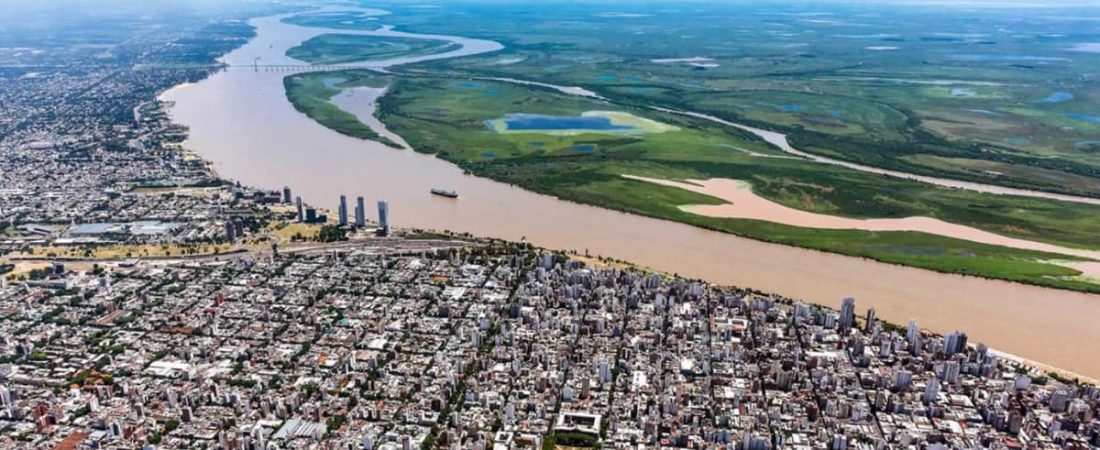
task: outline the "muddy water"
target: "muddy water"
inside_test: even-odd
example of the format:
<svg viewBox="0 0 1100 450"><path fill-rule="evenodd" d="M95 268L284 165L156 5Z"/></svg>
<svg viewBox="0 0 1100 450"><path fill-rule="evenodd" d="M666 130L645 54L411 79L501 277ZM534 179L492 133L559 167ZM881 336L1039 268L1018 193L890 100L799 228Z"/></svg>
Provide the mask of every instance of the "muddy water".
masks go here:
<svg viewBox="0 0 1100 450"><path fill-rule="evenodd" d="M1058 253L1100 260L1100 251L1077 249L1004 236L971 227L946 222L935 218L918 216L901 218L871 219L858 219L811 212L788 207L756 195L749 184L739 180L721 179L675 181L627 175L622 175L625 178L678 188L724 200L729 203L714 205L682 205L679 209L695 214L711 217L751 219L818 229L849 229L869 231L915 231L988 244L1035 251ZM1065 264L1074 267L1092 277L1100 277L1096 261Z"/></svg>
<svg viewBox="0 0 1100 450"><path fill-rule="evenodd" d="M357 87L342 90L342 92L331 99L332 103L342 109L355 115L362 122L380 135L385 137L405 149L410 149L409 144L400 136L388 130L375 115L378 99L386 94L387 88Z"/></svg>
<svg viewBox="0 0 1100 450"><path fill-rule="evenodd" d="M166 92L164 98L176 103L170 111L175 121L191 128L187 147L210 161L222 176L256 186L276 187L287 185L309 202L333 209L340 194L390 200L391 222L400 227L429 227L515 240L525 237L536 245L616 257L654 268L720 283L747 286L836 307L844 296L855 296L859 310L873 306L884 319L902 323L915 316L922 326L943 332L967 330L975 341L985 342L1004 351L1098 377L1100 374L1100 330L1092 319L1100 316L1100 296L1095 296L943 274L749 240L679 224L570 203L462 173L460 169L444 161L407 150L398 150L334 133L297 112L286 100L281 80L286 73L254 71L250 66L257 57L273 65L287 48L317 34L337 31L291 26L269 18L255 21L259 36L224 59L248 67L220 72L201 82ZM464 54L495 49L483 41L467 40L470 46L451 53ZM431 187L455 189L462 197L454 201L429 194ZM369 66L383 69L391 64L375 62Z"/></svg>

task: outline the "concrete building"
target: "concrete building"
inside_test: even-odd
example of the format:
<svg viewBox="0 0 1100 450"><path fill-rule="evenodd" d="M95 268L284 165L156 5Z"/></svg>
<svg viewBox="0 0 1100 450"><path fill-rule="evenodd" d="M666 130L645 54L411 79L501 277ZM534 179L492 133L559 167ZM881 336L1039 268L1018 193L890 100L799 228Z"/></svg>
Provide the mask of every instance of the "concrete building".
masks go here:
<svg viewBox="0 0 1100 450"><path fill-rule="evenodd" d="M377 203L378 210L379 232L383 235L389 235L389 214L388 201L382 200Z"/></svg>
<svg viewBox="0 0 1100 450"><path fill-rule="evenodd" d="M854 298L850 297L843 299L840 311L840 315L838 323L839 329L842 333L852 328L853 323L855 319L855 302Z"/></svg>
<svg viewBox="0 0 1100 450"><path fill-rule="evenodd" d="M923 403L927 405L935 402L940 390L940 384L937 378L933 377L928 380L926 384L925 390L922 399Z"/></svg>
<svg viewBox="0 0 1100 450"><path fill-rule="evenodd" d="M364 197L360 196L357 198L355 210L355 225L360 228L365 227L366 223L365 208L365 201Z"/></svg>
<svg viewBox="0 0 1100 450"><path fill-rule="evenodd" d="M338 212L339 225L344 226L348 225L348 210L347 199L345 195L340 195L340 199L339 203Z"/></svg>

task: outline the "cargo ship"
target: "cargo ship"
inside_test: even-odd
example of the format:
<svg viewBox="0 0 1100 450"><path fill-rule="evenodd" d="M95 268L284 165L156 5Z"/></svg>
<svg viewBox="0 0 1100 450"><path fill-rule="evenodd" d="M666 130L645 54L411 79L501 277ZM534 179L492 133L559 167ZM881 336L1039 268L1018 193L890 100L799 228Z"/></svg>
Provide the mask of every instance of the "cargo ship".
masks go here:
<svg viewBox="0 0 1100 450"><path fill-rule="evenodd" d="M437 189L431 189L432 194L444 197L451 198L458 198L458 194L454 191L450 191L436 188Z"/></svg>

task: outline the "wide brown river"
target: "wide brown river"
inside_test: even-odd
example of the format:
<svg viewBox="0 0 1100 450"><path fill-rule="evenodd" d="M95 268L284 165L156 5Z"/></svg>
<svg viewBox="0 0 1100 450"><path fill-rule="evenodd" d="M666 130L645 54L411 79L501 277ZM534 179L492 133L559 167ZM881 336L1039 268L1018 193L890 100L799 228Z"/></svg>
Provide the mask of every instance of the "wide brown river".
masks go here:
<svg viewBox="0 0 1100 450"><path fill-rule="evenodd" d="M836 307L845 296L855 296L859 310L874 306L880 317L901 324L915 317L921 326L940 332L967 330L973 342L984 342L997 349L1100 379L1100 296L945 274L754 241L674 223L566 202L481 178L465 175L454 165L429 156L340 135L321 126L294 109L285 98L282 79L287 73L252 70L252 64L302 64L283 55L286 49L327 30L287 25L273 17L253 20L259 36L222 59L236 67L218 73L201 82L167 91L162 97L175 103L170 112L175 121L191 128L187 147L210 161L222 176L250 185L277 188L288 184L309 203L335 209L339 194L389 201L394 226L445 229L512 240L524 238L537 245L615 257L660 270L719 283L753 288ZM494 51L501 47L494 42L450 37L464 46L460 51L411 59L362 64L379 70L400 63ZM429 194L431 187L457 190L462 197L454 201ZM413 35L384 30L365 34Z"/></svg>

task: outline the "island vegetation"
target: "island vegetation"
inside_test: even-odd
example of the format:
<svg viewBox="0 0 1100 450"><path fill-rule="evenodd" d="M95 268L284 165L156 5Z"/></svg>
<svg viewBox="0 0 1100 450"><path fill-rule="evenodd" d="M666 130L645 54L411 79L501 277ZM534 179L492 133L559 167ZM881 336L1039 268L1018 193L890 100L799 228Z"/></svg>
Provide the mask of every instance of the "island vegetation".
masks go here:
<svg viewBox="0 0 1100 450"><path fill-rule="evenodd" d="M506 43L503 52L412 65L387 74L358 70L293 75L286 78L287 95L297 108L335 131L373 140L378 134L328 101L342 89L360 86L389 87L379 104L378 118L418 151L435 154L473 173L565 199L693 225L761 240L941 271L989 277L1062 288L1100 292L1100 283L1065 264L1082 258L983 244L926 233L813 229L756 220L709 217L685 212L680 206L722 203L717 198L624 178L623 174L676 180L722 178L748 181L756 194L783 205L812 212L855 218L894 218L925 216L1021 239L1080 249L1100 249L1100 207L1091 204L979 193L860 172L789 155L744 130L655 110L661 107L697 111L786 134L797 149L838 159L907 172L1086 196L1100 196L1099 162L1082 142L1100 136L1100 128L1067 113L1066 95L1075 109L1095 106L1093 98L1066 93L1044 102L1042 89L1005 82L1004 77L1023 70L985 61L937 61L937 68L894 67L898 59L885 50L866 50L867 60L824 60L816 56L840 51L865 38L827 38L824 48L779 56L734 57L758 49L759 43L722 44L707 57L688 56L700 50L697 36L678 44L659 40L660 34L635 35L633 45L623 36L662 19L642 17L622 24L607 18L573 18L603 26L599 35L587 28L563 36L535 27L522 36L506 15L488 31L457 20L432 23L432 14L395 9L395 15L414 31L490 38ZM600 96L566 95L551 88L500 81L495 76L582 86ZM938 47L919 30L907 30L907 42L923 55ZM635 122L581 123L607 110ZM636 126L642 120L667 127L658 132ZM720 30L702 25L697 34L712 37ZM922 76L909 80L895 79L903 69ZM994 136L983 130L992 120L1001 131ZM943 82L966 69L969 79ZM1038 81L1033 71L1015 76ZM1015 134L1026 134L1028 138L1005 140ZM996 108L1002 116L985 114Z"/></svg>
<svg viewBox="0 0 1100 450"><path fill-rule="evenodd" d="M440 53L456 49L460 46L447 41L424 39L418 39L391 37L381 37L346 34L324 34L308 40L299 46L290 49L286 54L296 59L319 65L332 65L386 59L400 56L406 57Z"/></svg>

